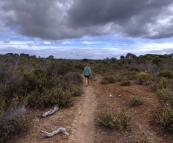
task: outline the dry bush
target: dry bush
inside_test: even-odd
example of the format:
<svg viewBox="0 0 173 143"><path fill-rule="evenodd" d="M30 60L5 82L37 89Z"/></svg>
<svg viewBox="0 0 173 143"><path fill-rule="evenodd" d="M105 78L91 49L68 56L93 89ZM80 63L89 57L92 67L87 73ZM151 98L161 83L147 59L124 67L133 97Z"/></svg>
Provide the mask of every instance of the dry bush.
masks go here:
<svg viewBox="0 0 173 143"><path fill-rule="evenodd" d="M173 132L173 108L169 105L171 104L166 104L162 113L160 117L160 124L167 130Z"/></svg>
<svg viewBox="0 0 173 143"><path fill-rule="evenodd" d="M157 79L154 81L153 82L150 86L150 88L153 90L151 91L156 91L158 89L169 88L170 84L168 79L164 77L161 77L158 81Z"/></svg>
<svg viewBox="0 0 173 143"><path fill-rule="evenodd" d="M110 128L111 130L112 128L113 130L115 121L113 113L111 108L107 108L105 109L104 109L100 111L99 110L96 114L96 120L99 125Z"/></svg>
<svg viewBox="0 0 173 143"><path fill-rule="evenodd" d="M102 84L115 83L116 82L116 78L112 75L105 75L102 80L101 82Z"/></svg>
<svg viewBox="0 0 173 143"><path fill-rule="evenodd" d="M146 72L140 72L137 76L137 82L140 84L144 85L148 84L149 80L149 74Z"/></svg>
<svg viewBox="0 0 173 143"><path fill-rule="evenodd" d="M173 92L171 91L167 88L162 88L164 89L158 89L156 92L157 96L160 98L165 102L167 102L168 100L168 102L172 100L173 100Z"/></svg>
<svg viewBox="0 0 173 143"><path fill-rule="evenodd" d="M28 130L31 125L31 119L29 119L29 118L25 116L20 116L22 117L17 117L13 119L6 121L1 121L0 124L0 143L4 143L9 142L11 138L15 135L27 130Z"/></svg>
<svg viewBox="0 0 173 143"><path fill-rule="evenodd" d="M100 111L99 110L96 114L96 120L99 125L110 128L111 129L121 129L126 128L129 124L132 118L132 116L125 110L127 109L122 109L119 114L115 115L114 116L113 112L111 108L108 108L104 109Z"/></svg>
<svg viewBox="0 0 173 143"><path fill-rule="evenodd" d="M167 69L166 70L160 71L158 75L158 76L168 78L173 78L173 72L171 70Z"/></svg>
<svg viewBox="0 0 173 143"><path fill-rule="evenodd" d="M137 72L135 71L128 71L127 74L127 79L131 80L135 80L137 77Z"/></svg>
<svg viewBox="0 0 173 143"><path fill-rule="evenodd" d="M130 86L131 84L131 82L127 79L123 79L121 82L121 86Z"/></svg>
<svg viewBox="0 0 173 143"><path fill-rule="evenodd" d="M32 93L28 95L27 105L30 107L35 108L41 108L50 107L57 104L61 107L67 107L73 104L72 92L71 94L71 92L67 90L68 91L63 91L62 89L58 88L54 88L50 90L46 90L42 93L41 94L37 91L30 92Z"/></svg>
<svg viewBox="0 0 173 143"><path fill-rule="evenodd" d="M132 105L137 106L143 104L143 100L141 96L140 95L136 95L132 97L131 100Z"/></svg>
<svg viewBox="0 0 173 143"><path fill-rule="evenodd" d="M73 96L78 96L82 95L83 91L81 87L74 84L69 84L66 88L66 90L70 92Z"/></svg>

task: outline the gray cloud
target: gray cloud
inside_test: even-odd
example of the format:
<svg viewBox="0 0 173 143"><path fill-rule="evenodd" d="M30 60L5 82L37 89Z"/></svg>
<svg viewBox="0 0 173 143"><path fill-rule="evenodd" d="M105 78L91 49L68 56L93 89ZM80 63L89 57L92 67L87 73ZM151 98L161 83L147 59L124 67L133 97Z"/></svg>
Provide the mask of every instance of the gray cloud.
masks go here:
<svg viewBox="0 0 173 143"><path fill-rule="evenodd" d="M1 0L0 5L0 10L1 14L0 18L3 23L7 27L13 26L17 28L19 33L28 36L33 37L37 37L42 39L57 40L61 40L71 38L79 38L86 35L92 35L90 36L100 35L104 35L112 33L115 34L120 34L129 37L142 37L146 38L155 39L164 38L173 36L173 17L171 17L173 14L173 1L171 0L115 0L107 0L109 1L101 0L50 0L52 1L44 0Z"/></svg>
<svg viewBox="0 0 173 143"><path fill-rule="evenodd" d="M6 39L2 42L5 43L10 43L12 41L10 39Z"/></svg>

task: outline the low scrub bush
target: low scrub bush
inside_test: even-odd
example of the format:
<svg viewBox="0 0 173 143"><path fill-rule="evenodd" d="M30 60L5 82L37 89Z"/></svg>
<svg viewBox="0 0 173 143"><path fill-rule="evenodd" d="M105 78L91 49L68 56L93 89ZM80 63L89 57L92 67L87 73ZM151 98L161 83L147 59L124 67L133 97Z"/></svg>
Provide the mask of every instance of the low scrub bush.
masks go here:
<svg viewBox="0 0 173 143"><path fill-rule="evenodd" d="M112 109L108 108L105 109L101 111L97 112L96 121L97 121L99 125L110 128L111 129L115 128L116 129L121 129L126 128L129 124L131 120L132 116L128 113L127 112L125 109L122 109L119 114L115 115L113 115L113 113Z"/></svg>
<svg viewBox="0 0 173 143"><path fill-rule="evenodd" d="M156 91L158 89L169 88L169 80L167 78L163 77L161 77L158 81L154 81L151 85L152 86L150 86L153 91Z"/></svg>
<svg viewBox="0 0 173 143"><path fill-rule="evenodd" d="M53 105L57 104L61 107L65 107L70 106L73 102L73 100L72 93L69 91L68 90L64 91L62 89L58 88L54 88L50 90L46 90L42 93L41 94L37 91L31 92L31 93L28 97L28 101L27 103L29 107L36 108L41 108L53 106Z"/></svg>
<svg viewBox="0 0 173 143"><path fill-rule="evenodd" d="M13 119L6 121L1 121L0 124L0 143L4 143L9 142L11 138L15 135L24 131L28 130L31 125L31 121L26 117L22 116L23 117L17 117Z"/></svg>
<svg viewBox="0 0 173 143"><path fill-rule="evenodd" d="M71 72L67 73L64 77L63 81L66 83L71 84L69 83L77 85L81 85L83 81L81 75L79 73L75 72Z"/></svg>
<svg viewBox="0 0 173 143"><path fill-rule="evenodd" d="M169 105L171 104L166 104L162 113L160 117L160 124L167 130L173 132L173 108Z"/></svg>
<svg viewBox="0 0 173 143"><path fill-rule="evenodd" d="M115 83L116 82L116 78L112 75L107 75L105 76L104 76L101 82L103 84L111 83Z"/></svg>
<svg viewBox="0 0 173 143"><path fill-rule="evenodd" d="M142 104L143 102L143 100L141 96L137 95L136 95L132 97L131 100L132 105L137 106Z"/></svg>
<svg viewBox="0 0 173 143"><path fill-rule="evenodd" d="M112 128L110 129L114 128L114 121L115 123L114 119L115 121L114 116L112 110L113 109L107 108L105 109L104 109L101 111L97 112L97 116L96 119L99 125L110 128Z"/></svg>
<svg viewBox="0 0 173 143"><path fill-rule="evenodd" d="M173 72L171 70L165 69L167 70L160 71L158 75L158 76L168 78L173 78Z"/></svg>
<svg viewBox="0 0 173 143"><path fill-rule="evenodd" d="M167 88L162 88L164 89L158 89L156 92L157 96L160 98L165 102L167 102L168 100L168 102L172 100L173 100L173 92L171 91Z"/></svg>
<svg viewBox="0 0 173 143"><path fill-rule="evenodd" d="M127 111L124 107L123 110L122 108L120 112L117 116L116 114L115 125L115 126L119 128L117 129L122 129L127 127L129 124L132 118L131 114L127 112Z"/></svg>
<svg viewBox="0 0 173 143"><path fill-rule="evenodd" d="M130 80L135 80L137 77L137 72L135 71L131 71L127 72L127 78Z"/></svg>
<svg viewBox="0 0 173 143"><path fill-rule="evenodd" d="M66 89L70 92L72 92L70 93L74 96L80 96L83 92L80 86L75 85L73 84L69 84Z"/></svg>
<svg viewBox="0 0 173 143"><path fill-rule="evenodd" d="M140 72L137 76L137 81L138 83L143 85L146 84L149 76L147 72Z"/></svg>
<svg viewBox="0 0 173 143"><path fill-rule="evenodd" d="M66 90L70 90L72 92L77 92L73 94L75 95L73 96L79 96L82 92L81 88L80 90L80 85L82 84L83 80L80 74L75 72L70 72L68 73L63 77L61 82L59 83L59 87L63 89L64 91Z"/></svg>
<svg viewBox="0 0 173 143"><path fill-rule="evenodd" d="M43 98L42 96L44 95L39 93L41 92L36 91L32 91L29 95L28 93L27 101L27 105L30 107L35 108L43 108L44 107Z"/></svg>
<svg viewBox="0 0 173 143"><path fill-rule="evenodd" d="M123 86L127 86L131 85L131 82L127 79L125 79L121 81L121 85Z"/></svg>

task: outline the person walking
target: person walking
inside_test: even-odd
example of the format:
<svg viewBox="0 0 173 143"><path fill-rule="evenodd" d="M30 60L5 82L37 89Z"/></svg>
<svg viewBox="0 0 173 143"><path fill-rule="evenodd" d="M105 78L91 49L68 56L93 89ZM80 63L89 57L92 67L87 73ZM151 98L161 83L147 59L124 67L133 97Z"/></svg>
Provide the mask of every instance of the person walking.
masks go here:
<svg viewBox="0 0 173 143"><path fill-rule="evenodd" d="M88 63L86 63L86 65L84 69L84 73L83 73L85 78L86 86L86 88L89 84L89 79L91 74L91 70L89 66L88 67Z"/></svg>

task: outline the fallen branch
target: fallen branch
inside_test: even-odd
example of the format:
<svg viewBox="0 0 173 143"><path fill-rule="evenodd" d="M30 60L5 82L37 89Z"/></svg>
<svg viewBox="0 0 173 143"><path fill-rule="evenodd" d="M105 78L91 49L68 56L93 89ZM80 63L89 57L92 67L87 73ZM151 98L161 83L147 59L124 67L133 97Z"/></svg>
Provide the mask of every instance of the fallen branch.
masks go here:
<svg viewBox="0 0 173 143"><path fill-rule="evenodd" d="M52 108L48 111L42 114L42 117L45 117L49 115L54 114L58 109L59 111L59 109L58 105L55 105L54 108Z"/></svg>
<svg viewBox="0 0 173 143"><path fill-rule="evenodd" d="M66 137L67 136L69 135L66 130L65 128L58 128L58 129L52 132L53 133L49 133L45 131L43 131L41 130L40 132L42 136L47 137L51 137L59 133L63 133Z"/></svg>

